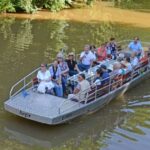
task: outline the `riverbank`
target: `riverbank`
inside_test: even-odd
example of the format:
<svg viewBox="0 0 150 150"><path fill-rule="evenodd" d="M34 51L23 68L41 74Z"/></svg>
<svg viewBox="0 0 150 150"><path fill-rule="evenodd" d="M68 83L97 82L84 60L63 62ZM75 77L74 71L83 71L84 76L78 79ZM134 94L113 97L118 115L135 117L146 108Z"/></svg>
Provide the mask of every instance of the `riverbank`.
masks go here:
<svg viewBox="0 0 150 150"><path fill-rule="evenodd" d="M20 13L22 14L12 13L5 13L0 15L0 17L13 17L19 19L46 20L51 20L49 19L56 20L66 20L84 22L91 22L106 21L119 23L124 24L128 24L139 27L144 27L149 28L150 26L150 13L133 11L134 10L127 10L113 7L113 3L103 2L97 2L92 8L74 9L67 9L56 13L47 11L48 10L42 10L37 12L33 14L26 14Z"/></svg>

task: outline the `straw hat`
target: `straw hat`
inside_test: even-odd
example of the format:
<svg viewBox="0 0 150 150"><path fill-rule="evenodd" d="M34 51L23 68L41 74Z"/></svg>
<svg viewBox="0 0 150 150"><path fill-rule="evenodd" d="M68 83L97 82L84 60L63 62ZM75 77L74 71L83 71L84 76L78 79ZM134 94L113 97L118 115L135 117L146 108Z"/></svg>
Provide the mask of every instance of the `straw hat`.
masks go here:
<svg viewBox="0 0 150 150"><path fill-rule="evenodd" d="M71 52L67 55L70 56L75 56L73 52Z"/></svg>

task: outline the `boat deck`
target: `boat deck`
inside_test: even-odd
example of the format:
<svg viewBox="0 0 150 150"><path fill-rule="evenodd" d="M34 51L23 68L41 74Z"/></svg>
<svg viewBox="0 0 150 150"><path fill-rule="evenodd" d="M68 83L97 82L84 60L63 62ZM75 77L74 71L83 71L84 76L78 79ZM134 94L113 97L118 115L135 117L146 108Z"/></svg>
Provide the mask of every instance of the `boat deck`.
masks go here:
<svg viewBox="0 0 150 150"><path fill-rule="evenodd" d="M9 100L5 102L5 106L6 105L10 107L20 111L30 113L28 114L33 114L38 116L50 118L54 118L61 115L62 114L74 111L75 110L80 108L83 104L69 100L51 95L47 94L42 94L35 92L30 89L30 90L26 92L29 93L25 96L21 93ZM62 108L61 106L62 104Z"/></svg>

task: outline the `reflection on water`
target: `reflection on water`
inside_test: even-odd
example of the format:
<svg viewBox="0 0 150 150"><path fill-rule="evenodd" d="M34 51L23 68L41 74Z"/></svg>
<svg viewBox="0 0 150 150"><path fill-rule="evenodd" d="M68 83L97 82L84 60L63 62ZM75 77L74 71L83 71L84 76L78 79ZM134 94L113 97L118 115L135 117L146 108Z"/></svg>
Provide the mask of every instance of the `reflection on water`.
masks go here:
<svg viewBox="0 0 150 150"><path fill-rule="evenodd" d="M133 9L139 11L146 12L150 12L150 1L148 0L135 0L137 1L133 0L129 0L127 1L121 0L123 1L115 1L115 5L123 8Z"/></svg>
<svg viewBox="0 0 150 150"><path fill-rule="evenodd" d="M64 150L76 149L77 150L93 150L100 149L105 150L109 149L114 150L139 149L143 146L146 150L149 144L148 139L150 135L150 113L149 109L150 99L141 99L141 96L150 95L149 90L150 80L144 82L128 92L125 96L115 100L97 113L81 117L74 120L67 124L52 127L23 119L10 114L4 111L3 106L3 102L8 96L10 87L15 82L34 68L35 68L42 62L51 62L55 57L60 48L65 48L67 52L71 51L80 52L84 44L90 43L94 43L98 46L103 42L108 40L110 36L114 36L118 39L130 39L135 35L139 35L143 41L149 41L150 28L146 28L130 27L132 26L108 22L100 22L86 23L73 21L57 20L51 20L39 21L27 19L23 20L20 20L12 18L0 18L0 92L0 142L1 148L5 150L9 147L20 150L33 149L38 150L52 148L55 150L59 149Z"/></svg>

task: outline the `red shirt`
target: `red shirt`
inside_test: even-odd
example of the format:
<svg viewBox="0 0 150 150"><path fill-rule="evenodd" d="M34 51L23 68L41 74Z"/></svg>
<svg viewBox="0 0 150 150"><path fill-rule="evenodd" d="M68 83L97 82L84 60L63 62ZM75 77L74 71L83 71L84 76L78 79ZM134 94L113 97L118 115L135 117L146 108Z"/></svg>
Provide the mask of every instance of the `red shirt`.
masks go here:
<svg viewBox="0 0 150 150"><path fill-rule="evenodd" d="M98 61L101 61L105 60L107 56L106 49L105 47L99 47L97 50L98 57Z"/></svg>

